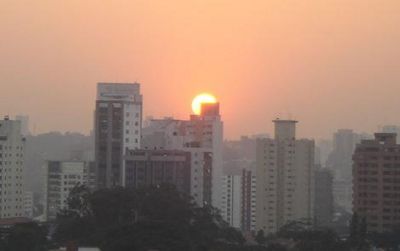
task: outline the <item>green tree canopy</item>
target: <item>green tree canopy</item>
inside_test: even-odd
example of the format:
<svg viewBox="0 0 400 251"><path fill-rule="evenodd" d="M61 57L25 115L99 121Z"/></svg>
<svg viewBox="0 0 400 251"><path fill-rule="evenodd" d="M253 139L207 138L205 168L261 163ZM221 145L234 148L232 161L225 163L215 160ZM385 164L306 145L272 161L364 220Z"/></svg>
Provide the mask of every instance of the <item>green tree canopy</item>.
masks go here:
<svg viewBox="0 0 400 251"><path fill-rule="evenodd" d="M173 186L166 184L159 186L142 187L137 189L123 188L104 189L92 192L82 186L74 188L68 200L68 209L61 211L57 219L57 225L54 239L61 245L69 241L74 241L81 245L90 245L99 246L104 251L124 251L156 249L166 251L189 250L211 250L217 246L220 251L224 247L241 247L244 241L240 232L230 227L222 219L217 210L211 207L199 207L193 203L190 197L177 191Z"/></svg>

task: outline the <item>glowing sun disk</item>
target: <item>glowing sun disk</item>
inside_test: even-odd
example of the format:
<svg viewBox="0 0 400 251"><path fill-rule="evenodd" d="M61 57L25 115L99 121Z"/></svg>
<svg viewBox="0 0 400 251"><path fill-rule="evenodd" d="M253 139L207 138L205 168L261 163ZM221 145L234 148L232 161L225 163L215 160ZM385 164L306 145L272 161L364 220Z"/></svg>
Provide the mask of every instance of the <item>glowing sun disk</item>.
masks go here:
<svg viewBox="0 0 400 251"><path fill-rule="evenodd" d="M194 114L199 115L201 114L201 108L202 104L206 104L215 103L217 102L216 98L212 95L207 93L203 93L198 95L193 99L192 104L192 109L194 113Z"/></svg>

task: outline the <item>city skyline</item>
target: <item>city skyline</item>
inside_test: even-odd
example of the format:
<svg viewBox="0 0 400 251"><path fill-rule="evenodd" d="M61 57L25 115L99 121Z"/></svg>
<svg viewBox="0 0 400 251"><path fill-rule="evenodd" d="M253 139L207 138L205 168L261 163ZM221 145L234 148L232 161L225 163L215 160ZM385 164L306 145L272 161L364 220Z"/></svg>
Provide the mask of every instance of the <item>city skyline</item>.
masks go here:
<svg viewBox="0 0 400 251"><path fill-rule="evenodd" d="M383 124L400 124L400 117L391 116L400 104L397 94L399 90L399 51L400 33L398 29L400 5L398 1L369 1L351 0L343 4L337 1L305 1L294 3L278 1L256 1L249 3L225 1L174 1L170 3L138 1L111 3L69 1L62 4L50 2L30 3L14 2L2 3L0 28L2 32L0 73L1 91L5 94L0 102L0 114L28 114L37 133L59 130L88 133L93 126L94 95L97 82L141 82L144 96L144 117L150 115L157 117L172 116L185 120L191 112L190 104L193 97L202 92L213 93L221 103L221 113L226 124L226 138L272 131L271 121L277 117L286 118L292 117L302 122L300 137L326 138L339 128L350 128L371 133ZM24 101L15 103L15 97Z"/></svg>
<svg viewBox="0 0 400 251"><path fill-rule="evenodd" d="M72 251L85 250L108 251L212 251L311 251L400 250L400 67L400 0L255 0L251 1L229 0L118 0L16 1L0 0L0 251Z"/></svg>

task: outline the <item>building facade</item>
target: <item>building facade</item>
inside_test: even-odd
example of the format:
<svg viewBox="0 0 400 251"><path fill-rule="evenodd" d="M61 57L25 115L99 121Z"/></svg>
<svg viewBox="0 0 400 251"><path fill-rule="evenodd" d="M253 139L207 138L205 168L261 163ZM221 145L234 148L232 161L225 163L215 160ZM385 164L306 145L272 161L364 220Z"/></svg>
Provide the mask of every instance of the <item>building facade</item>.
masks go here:
<svg viewBox="0 0 400 251"><path fill-rule="evenodd" d="M243 232L248 233L253 233L256 229L256 177L253 170L243 169L241 178L242 180L242 187L241 194L242 192L241 215L241 228Z"/></svg>
<svg viewBox="0 0 400 251"><path fill-rule="evenodd" d="M27 136L31 134L30 132L29 125L29 116L25 115L16 115L15 120L20 121L21 123L21 134L26 137Z"/></svg>
<svg viewBox="0 0 400 251"><path fill-rule="evenodd" d="M188 194L190 194L190 187L191 181L190 177L191 169L190 171L191 156L189 152L174 150L129 150L125 156L126 176L125 186L130 187L138 187L151 185L154 186L160 185L166 183L174 185L178 191Z"/></svg>
<svg viewBox="0 0 400 251"><path fill-rule="evenodd" d="M381 132L386 133L396 133L397 137L397 142L400 142L400 126L394 125L384 125L383 127L382 125Z"/></svg>
<svg viewBox="0 0 400 251"><path fill-rule="evenodd" d="M191 153L191 177L192 181L191 186L191 194L199 206L207 204L221 209L223 165L222 160L223 126L219 112L219 103L213 104L202 104L202 111L200 115L191 115L189 120L176 120L172 118L158 119L154 119L147 122L148 126L143 130L142 149L156 149L179 150Z"/></svg>
<svg viewBox="0 0 400 251"><path fill-rule="evenodd" d="M24 179L23 175L24 171L24 159L25 139L21 133L21 122L12 120L5 116L4 120L0 120L0 218L7 218L24 217Z"/></svg>
<svg viewBox="0 0 400 251"><path fill-rule="evenodd" d="M371 232L379 232L390 231L394 227L400 225L400 145L396 141L396 134L392 133L376 133L374 140L363 140L356 148L353 158L353 212L358 214L360 218L365 218L367 225L367 230Z"/></svg>
<svg viewBox="0 0 400 251"><path fill-rule="evenodd" d="M211 164L210 173L206 174L211 176L211 187L203 186L204 189L211 188L211 205L221 210L222 202L223 161L222 157L223 141L223 123L221 120L219 109L219 103L214 104L202 104L200 115L191 115L189 120L186 125L186 133L184 148L198 148L207 149L207 151L211 152L210 158Z"/></svg>
<svg viewBox="0 0 400 251"><path fill-rule="evenodd" d="M256 164L256 230L262 230L266 233L272 233L276 232L284 225L292 221L301 221L309 223L313 222L314 198L314 141L306 139L297 140L295 135L297 121L289 120L278 120L274 120L275 126L275 139L261 139L257 141Z"/></svg>
<svg viewBox="0 0 400 251"><path fill-rule="evenodd" d="M29 191L25 191L24 194L24 217L26 217L32 219L34 214L34 196L33 192Z"/></svg>
<svg viewBox="0 0 400 251"><path fill-rule="evenodd" d="M45 219L50 221L55 219L60 210L67 208L68 204L68 197L73 188L79 185L85 185L92 190L95 186L95 167L94 162L80 161L48 161L45 166L46 173L45 196Z"/></svg>
<svg viewBox="0 0 400 251"><path fill-rule="evenodd" d="M107 188L115 186L124 186L125 176L125 170L123 158L128 149L139 149L141 141L142 115L142 96L140 92L140 84L136 83L132 84L118 83L99 83L97 87L97 95L95 117L95 157L97 184L98 188Z"/></svg>
<svg viewBox="0 0 400 251"><path fill-rule="evenodd" d="M360 141L360 136L350 129L339 129L333 136L333 149L327 160L327 167L332 171L334 180L333 186L334 190L333 189L335 203L347 211L351 213L352 189L352 156L354 152L356 144Z"/></svg>
<svg viewBox="0 0 400 251"><path fill-rule="evenodd" d="M241 225L242 193L242 179L241 175L223 175L222 192L222 196L221 215L224 220L231 226L237 229L241 229Z"/></svg>
<svg viewBox="0 0 400 251"><path fill-rule="evenodd" d="M314 213L314 222L315 226L320 227L330 227L332 223L334 210L333 185L333 176L331 173L331 171L326 168L321 168L321 167L315 170L315 190Z"/></svg>

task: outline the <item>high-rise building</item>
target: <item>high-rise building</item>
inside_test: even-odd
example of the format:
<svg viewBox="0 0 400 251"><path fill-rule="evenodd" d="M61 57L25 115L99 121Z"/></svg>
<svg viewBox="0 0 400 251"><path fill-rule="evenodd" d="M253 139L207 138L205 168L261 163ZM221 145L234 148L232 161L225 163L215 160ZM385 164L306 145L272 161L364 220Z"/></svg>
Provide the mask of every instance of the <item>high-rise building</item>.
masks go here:
<svg viewBox="0 0 400 251"><path fill-rule="evenodd" d="M353 130L349 129L340 129L334 133L333 138L333 150L331 154L328 158L328 167L332 170L334 175L337 180L347 180L351 181L351 175L352 157L356 145L359 140L359 136Z"/></svg>
<svg viewBox="0 0 400 251"><path fill-rule="evenodd" d="M349 129L339 129L333 136L333 149L327 160L327 166L332 172L334 180L333 181L333 189L334 199L335 203L346 211L351 212L352 190L352 174L351 170L352 166L352 156L354 152L356 144L359 140L359 136L353 130Z"/></svg>
<svg viewBox="0 0 400 251"><path fill-rule="evenodd" d="M226 159L224 162L224 171L222 187L221 214L222 218L232 226L243 231L243 232L251 234L255 229L255 189L256 191L255 182L256 182L253 170L255 165L255 161L251 161L244 157L245 158L233 159Z"/></svg>
<svg viewBox="0 0 400 251"><path fill-rule="evenodd" d="M252 175L251 166L248 166L237 169L225 170L223 177L222 190L222 194L221 215L223 219L233 227L241 230L246 233L252 233L255 229L255 223L256 189L255 176ZM248 161L244 161L240 164L248 164Z"/></svg>
<svg viewBox="0 0 400 251"><path fill-rule="evenodd" d="M363 140L357 146L353 158L353 213L357 213L360 218L365 218L367 225L367 230L371 232L383 232L392 230L395 227L400 225L400 145L396 141L396 134L392 133L376 133L374 140Z"/></svg>
<svg viewBox="0 0 400 251"><path fill-rule="evenodd" d="M204 205L212 205L212 175L213 155L211 149L204 148L198 147L200 148L183 148L191 154L191 195L196 203L201 206Z"/></svg>
<svg viewBox="0 0 400 251"><path fill-rule="evenodd" d="M5 116L4 120L0 120L0 185L1 189L0 198L0 218L7 218L24 217L24 180L23 176L24 170L24 159L25 139L21 133L21 122L12 120Z"/></svg>
<svg viewBox="0 0 400 251"><path fill-rule="evenodd" d="M242 178L241 174L238 175L233 174L229 175L223 175L222 192L222 196L221 215L224 220L231 226L237 229L241 229L241 225L242 193Z"/></svg>
<svg viewBox="0 0 400 251"><path fill-rule="evenodd" d="M385 125L383 126L381 131L384 133L396 133L397 137L397 142L400 142L400 126L394 125Z"/></svg>
<svg viewBox="0 0 400 251"><path fill-rule="evenodd" d="M98 188L118 186L124 186L125 176L125 168L123 158L128 149L139 149L141 142L142 114L142 96L140 93L140 84L136 83L132 84L120 83L99 83L97 87L97 95L95 117L95 157L97 184Z"/></svg>
<svg viewBox="0 0 400 251"><path fill-rule="evenodd" d="M223 163L222 157L223 141L223 123L219 111L219 102L214 104L202 104L200 115L191 115L190 119L187 123L186 128L187 132L186 133L184 148L200 148L207 149L211 153L211 169L209 175L211 175L211 204L215 207L221 209L222 189Z"/></svg>
<svg viewBox="0 0 400 251"><path fill-rule="evenodd" d="M242 192L241 215L241 228L243 232L247 233L251 233L255 231L256 227L256 177L253 170L249 169L243 169L241 178L242 180L242 187L241 194Z"/></svg>
<svg viewBox="0 0 400 251"><path fill-rule="evenodd" d="M333 177L330 170L326 168L319 167L315 172L315 190L314 213L314 222L315 226L320 227L330 227L332 223L333 217L334 204L333 193Z"/></svg>
<svg viewBox="0 0 400 251"><path fill-rule="evenodd" d="M29 124L29 116L25 115L17 115L14 119L21 122L21 134L24 136L30 135Z"/></svg>
<svg viewBox="0 0 400 251"><path fill-rule="evenodd" d="M296 139L296 125L297 121L291 120L282 120L278 119L273 121L275 124L275 139L260 139L257 141L256 164L256 230L262 230L266 233L272 233L276 232L284 225L292 221L303 221L308 223L312 223L314 214L314 141L306 139Z"/></svg>
<svg viewBox="0 0 400 251"><path fill-rule="evenodd" d="M191 180L190 176L191 172L191 165L190 167L191 159L190 160L191 154L188 152L176 150L129 150L125 156L126 168L126 178L125 185L128 187L138 187L146 185L152 185L154 186L166 183L174 185L178 191L188 194L190 194L190 188Z"/></svg>
<svg viewBox="0 0 400 251"><path fill-rule="evenodd" d="M45 168L46 172L45 195L45 218L48 220L54 220L60 210L67 208L68 204L68 197L73 188L79 185L86 185L89 189L93 189L95 186L95 169L94 162L78 161L47 161Z"/></svg>
<svg viewBox="0 0 400 251"><path fill-rule="evenodd" d="M223 125L219 111L219 103L214 104L203 104L200 115L191 115L189 120L176 120L172 118L158 119L148 120L148 125L143 131L142 148L147 149L157 149L180 150L190 152L192 163L191 167L192 173L191 193L198 205L211 204L215 207L221 209L222 185L223 166L222 161Z"/></svg>
<svg viewBox="0 0 400 251"><path fill-rule="evenodd" d="M316 160L316 164L319 164L323 166L326 166L327 162L329 156L332 151L333 147L333 141L331 140L323 139L319 139L316 144L318 147L318 158L316 155L317 162ZM317 152L317 149L316 150Z"/></svg>
<svg viewBox="0 0 400 251"><path fill-rule="evenodd" d="M354 152L356 144L362 139L365 139L369 137L368 135L356 133L350 129L339 129L333 136L333 149L327 160L326 165L332 172L333 176L333 191L335 204L336 204L348 212L351 212L352 202L352 156Z"/></svg>
<svg viewBox="0 0 400 251"><path fill-rule="evenodd" d="M186 143L189 137L187 128L188 126L188 121L184 120L177 120L169 117L162 119L152 119L147 122L147 127L143 128L142 148L147 149L158 149L179 150L191 153L191 195L196 203L200 205L206 204L210 205L212 201L211 202L212 164L212 149L205 147L201 147L200 144L188 146Z"/></svg>
<svg viewBox="0 0 400 251"><path fill-rule="evenodd" d="M34 197L33 192L29 191L25 191L24 196L24 216L31 219L33 218L34 210Z"/></svg>

